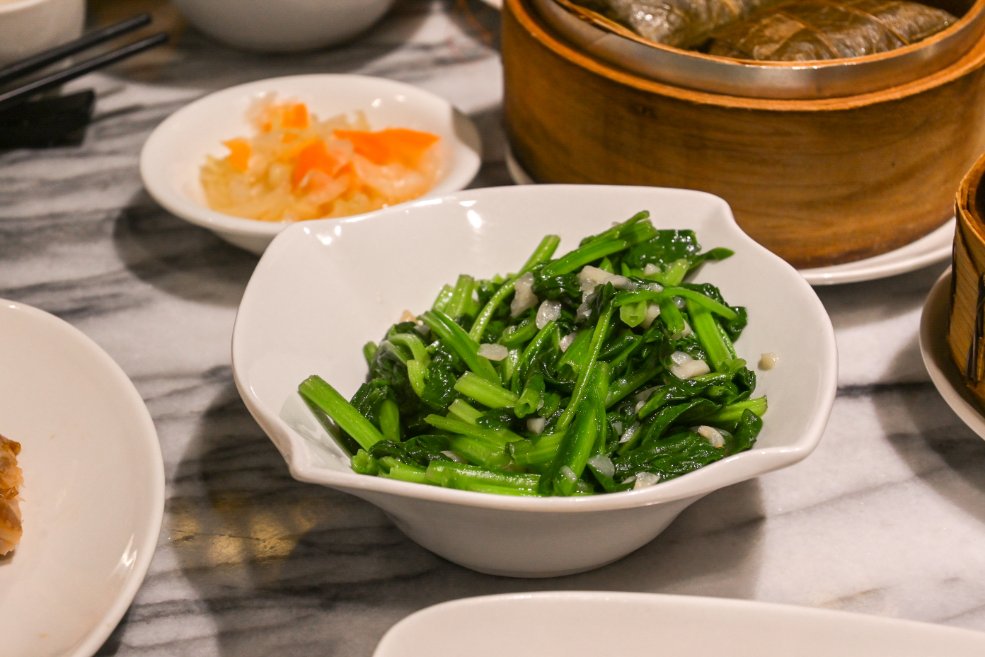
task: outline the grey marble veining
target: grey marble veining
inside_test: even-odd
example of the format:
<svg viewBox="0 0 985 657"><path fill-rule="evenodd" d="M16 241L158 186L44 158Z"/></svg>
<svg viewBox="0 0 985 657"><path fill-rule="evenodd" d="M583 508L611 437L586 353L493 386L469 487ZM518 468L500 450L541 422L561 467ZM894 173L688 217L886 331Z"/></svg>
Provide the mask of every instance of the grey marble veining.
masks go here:
<svg viewBox="0 0 985 657"><path fill-rule="evenodd" d="M714 493L694 504L655 541L617 563L589 573L549 580L518 580L481 575L445 562L405 538L379 510L356 498L292 480L280 456L248 414L232 383L228 347L236 308L257 259L162 211L142 190L137 169L138 150L153 127L181 105L212 90L263 77L309 72L354 72L409 81L448 98L476 121L485 141L484 165L474 187L508 184L500 109L502 79L498 55L498 13L477 0L402 0L376 29L344 48L302 55L271 57L244 54L215 45L189 28L180 32L167 52L80 80L100 93L98 116L81 148L0 152L0 296L42 308L71 322L100 344L130 376L148 405L160 437L167 475L167 509L157 554L129 612L98 655L247 657L273 654L369 657L382 634L401 617L433 603L479 594L554 589L628 590L744 598L935 622L985 631L985 445L951 412L930 382L920 360L917 334L923 301L945 263L889 279L817 290L836 327L840 358L840 390L825 436L814 454L794 467Z"/></svg>

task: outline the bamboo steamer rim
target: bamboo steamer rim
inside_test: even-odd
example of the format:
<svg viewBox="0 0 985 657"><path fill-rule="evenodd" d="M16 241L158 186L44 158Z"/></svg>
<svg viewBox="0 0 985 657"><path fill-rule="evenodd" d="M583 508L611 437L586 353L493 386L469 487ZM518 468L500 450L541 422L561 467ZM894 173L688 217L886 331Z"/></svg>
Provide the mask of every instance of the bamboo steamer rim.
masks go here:
<svg viewBox="0 0 985 657"><path fill-rule="evenodd" d="M983 340L981 336L983 275L985 271L982 264L985 259L985 215L985 154L982 154L960 182L955 200L955 210L957 218L957 229L955 233L947 328L947 341L951 357L961 374L967 387L981 404L985 404L985 380L983 376Z"/></svg>
<svg viewBox="0 0 985 657"><path fill-rule="evenodd" d="M557 37L543 25L530 9L529 0L505 0L503 10L516 21L531 37L554 54L598 76L643 92L669 97L696 104L715 105L728 108L770 111L792 111L811 112L848 110L903 99L952 82L985 65L985 39L979 39L971 49L951 64L930 75L896 86L857 95L815 99L770 99L712 93L680 87L648 79L616 67L583 53Z"/></svg>
<svg viewBox="0 0 985 657"><path fill-rule="evenodd" d="M966 244L969 254L975 262L979 274L985 273L985 267L981 266L978 260L985 261L985 220L983 203L979 202L985 195L985 154L982 154L962 180L959 185L956 197L956 216L963 231L968 231L974 236L974 241Z"/></svg>

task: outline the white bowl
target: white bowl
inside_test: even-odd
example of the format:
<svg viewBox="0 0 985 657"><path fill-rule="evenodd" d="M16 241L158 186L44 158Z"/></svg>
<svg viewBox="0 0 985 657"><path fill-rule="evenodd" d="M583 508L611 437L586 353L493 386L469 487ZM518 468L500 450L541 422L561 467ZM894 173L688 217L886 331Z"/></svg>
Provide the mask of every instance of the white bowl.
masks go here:
<svg viewBox="0 0 985 657"><path fill-rule="evenodd" d="M60 319L26 305L0 299L0 432L23 445L18 460L25 477L20 493L24 536L13 555L0 560L0 652L7 657L87 657L100 648L127 610L149 567L161 528L164 505L164 470L158 438L148 411L136 389L118 365L88 337Z"/></svg>
<svg viewBox="0 0 985 657"><path fill-rule="evenodd" d="M0 0L0 65L4 65L71 40L79 36L82 32L85 15L85 0Z"/></svg>
<svg viewBox="0 0 985 657"><path fill-rule="evenodd" d="M247 50L265 52L288 52L309 50L332 45L348 40L366 30L380 19L392 6L393 0L245 0L172 0L184 17L197 28L214 39L231 46Z"/></svg>
<svg viewBox="0 0 985 657"><path fill-rule="evenodd" d="M591 592L573 591L491 595L446 602L418 611L392 626L379 644L372 657L417 657L425 645L427 657L497 657L506 653L513 657L567 657L571 655L685 655L689 657L819 657L926 656L975 657L985 654L985 633L925 623L827 610L731 599L620 592ZM509 628L507 646L503 628Z"/></svg>
<svg viewBox="0 0 985 657"><path fill-rule="evenodd" d="M209 209L199 178L200 170L207 155L223 156L223 140L252 133L246 112L255 101L269 94L305 102L313 112L324 118L337 114L361 110L373 128L396 126L427 131L439 135L444 165L440 178L427 197L442 195L462 189L475 177L481 163L481 145L478 131L470 120L442 98L413 86L387 79L354 75L322 74L266 79L232 87L203 97L176 111L155 129L145 143L140 156L140 171L146 189L155 200L175 215L210 230L229 242L255 253L262 253L273 237L290 224L285 222L267 222L232 216Z"/></svg>
<svg viewBox="0 0 985 657"><path fill-rule="evenodd" d="M242 299L233 333L232 352L235 381L247 407L284 456L294 478L343 490L377 504L413 540L445 558L481 572L516 576L551 576L591 569L619 558L652 540L687 506L707 493L799 461L814 449L826 424L836 391L836 349L831 322L813 290L792 267L754 242L738 228L726 203L718 197L695 191L632 187L544 185L473 190L386 210L355 220L309 222L293 226L277 237L260 260ZM756 394L767 394L770 404L758 442L750 449L686 475L642 490L576 498L518 498L445 489L356 474L350 470L348 458L310 414L295 389L310 374L320 374L349 397L367 374L361 350L366 340L377 340L405 309L419 311L429 307L439 287L464 272L483 277L517 270L545 233L561 235L559 254L571 249L579 240L643 209L651 210L654 226L694 228L703 247L730 247L734 257L704 266L699 279L718 285L728 302L748 307L749 324L736 346L741 356L755 364L766 351L779 354L778 367L760 373Z"/></svg>

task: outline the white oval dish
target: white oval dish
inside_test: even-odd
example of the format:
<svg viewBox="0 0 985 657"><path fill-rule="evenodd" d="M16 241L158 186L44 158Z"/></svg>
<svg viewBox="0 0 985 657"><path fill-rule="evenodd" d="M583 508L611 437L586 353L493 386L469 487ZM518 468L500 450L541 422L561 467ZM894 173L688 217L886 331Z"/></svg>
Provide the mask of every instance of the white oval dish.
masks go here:
<svg viewBox="0 0 985 657"><path fill-rule="evenodd" d="M709 492L797 462L813 451L827 421L836 390L836 350L831 322L813 290L794 269L741 232L721 198L695 191L632 187L543 185L480 189L397 207L358 219L300 223L279 234L260 261L241 301L232 340L234 379L247 407L281 452L295 478L336 488L367 499L382 508L410 538L447 559L483 572L516 576L552 576L595 568L619 558L650 541L688 505ZM748 307L750 323L736 346L740 354L754 364L765 351L779 354L779 366L760 375L756 394L767 394L771 406L755 447L687 475L643 490L575 498L518 498L460 491L354 474L345 455L311 415L295 391L303 378L318 372L349 397L367 374L361 350L365 341L378 339L406 308L417 312L429 307L441 285L466 272L481 277L515 271L544 234L555 233L563 238L558 254L573 249L579 239L647 208L656 227L694 229L704 248L725 247L735 250L735 256L702 268L700 279L718 285L729 302Z"/></svg>
<svg viewBox="0 0 985 657"><path fill-rule="evenodd" d="M922 358L932 382L948 405L968 427L980 437L985 439L985 417L980 406L972 393L967 387L956 364L952 361L947 341L947 325L949 309L949 293L951 282L951 271L949 268L935 283L926 300L921 316L919 341Z"/></svg>
<svg viewBox="0 0 985 657"><path fill-rule="evenodd" d="M137 390L116 363L90 339L60 319L26 305L0 299L0 432L23 445L19 460L25 479L21 494L24 535L14 554L0 560L0 639L6 657L85 657L96 652L113 630L129 606L146 573L159 536L164 507L164 474L159 442L150 416Z"/></svg>
<svg viewBox="0 0 985 657"><path fill-rule="evenodd" d="M690 657L872 657L879 654L897 657L925 657L932 655L975 657L985 654L985 634L957 628L829 610L731 599L622 592L586 592L575 591L507 594L468 598L435 605L412 614L394 625L383 637L372 657L417 657L425 645L427 657L500 657L568 657L572 655L680 655ZM508 644L503 634L508 627Z"/></svg>
<svg viewBox="0 0 985 657"><path fill-rule="evenodd" d="M284 100L293 99L305 102L313 112L324 118L343 113L362 111L373 128L403 127L433 132L441 137L443 168L440 178L426 197L438 196L463 189L472 181L481 163L481 141L474 124L444 99L416 87L388 79L354 75L317 74L266 79L232 87L207 95L174 112L154 130L145 143L140 156L140 171L146 189L154 199L170 212L192 223L211 230L230 243L259 254L276 234L291 224L287 222L266 222L232 216L209 209L199 179L200 169L207 155L223 156L223 140L252 133L246 113L255 101L270 94Z"/></svg>

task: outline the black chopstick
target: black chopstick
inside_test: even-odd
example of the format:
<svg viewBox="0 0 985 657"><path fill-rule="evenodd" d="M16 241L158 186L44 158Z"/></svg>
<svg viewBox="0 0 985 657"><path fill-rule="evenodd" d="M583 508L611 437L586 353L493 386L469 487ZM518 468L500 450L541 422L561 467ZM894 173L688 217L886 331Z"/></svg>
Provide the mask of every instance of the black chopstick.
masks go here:
<svg viewBox="0 0 985 657"><path fill-rule="evenodd" d="M167 41L169 36L165 33L159 33L109 51L33 80L11 90L0 92L0 110L22 101L33 95L57 86L88 73L157 46Z"/></svg>
<svg viewBox="0 0 985 657"><path fill-rule="evenodd" d="M115 24L94 30L74 40L20 60L0 69L0 85L4 85L17 78L39 70L61 59L72 55L121 35L134 31L150 23L151 19L149 14L143 13Z"/></svg>

